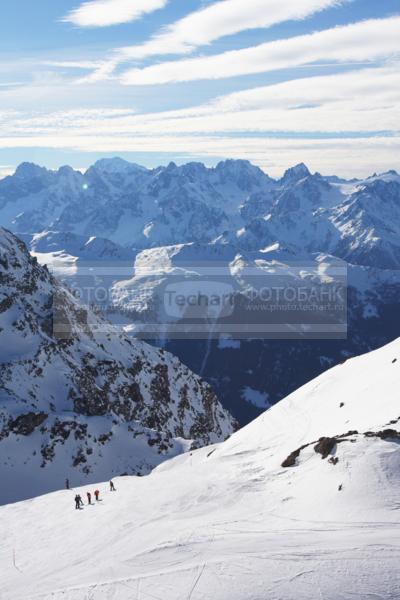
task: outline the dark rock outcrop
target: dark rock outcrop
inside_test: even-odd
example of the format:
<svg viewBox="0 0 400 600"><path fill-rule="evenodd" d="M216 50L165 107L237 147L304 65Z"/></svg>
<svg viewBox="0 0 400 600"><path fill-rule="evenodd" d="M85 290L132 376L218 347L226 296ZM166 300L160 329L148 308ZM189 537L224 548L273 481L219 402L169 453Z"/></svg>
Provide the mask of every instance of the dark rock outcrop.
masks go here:
<svg viewBox="0 0 400 600"><path fill-rule="evenodd" d="M9 424L9 428L12 433L25 436L32 434L35 429L44 423L48 417L48 414L44 413L38 413L30 412L28 413L19 415L17 418L11 420Z"/></svg>

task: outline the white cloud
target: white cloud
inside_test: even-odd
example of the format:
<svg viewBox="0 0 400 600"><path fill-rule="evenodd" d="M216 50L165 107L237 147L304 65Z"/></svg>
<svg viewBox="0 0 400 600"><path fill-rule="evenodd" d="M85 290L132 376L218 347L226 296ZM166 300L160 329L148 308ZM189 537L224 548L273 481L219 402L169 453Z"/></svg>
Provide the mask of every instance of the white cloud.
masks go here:
<svg viewBox="0 0 400 600"><path fill-rule="evenodd" d="M187 115L222 113L246 110L273 109L305 110L308 106L309 110L315 110L320 107L338 104L362 108L368 106L372 109L385 108L391 110L400 102L400 63L395 63L382 67L368 68L337 74L300 78L272 85L259 87L232 93L217 98L209 103L194 109L185 111Z"/></svg>
<svg viewBox="0 0 400 600"><path fill-rule="evenodd" d="M150 113L138 113L131 109L81 109L33 115L7 112L0 119L0 135L7 136L12 132L17 135L46 133L59 127L77 134L87 135L98 134L152 135L229 133L262 132L307 132L314 133L357 132L374 133L382 131L398 131L400 127L400 71L398 62L390 66L366 69L340 74L303 78L225 95L210 102L187 109ZM30 97L34 96L34 91L30 91Z"/></svg>
<svg viewBox="0 0 400 600"><path fill-rule="evenodd" d="M15 169L15 167L8 165L0 165L0 179L4 178L5 177L14 173Z"/></svg>
<svg viewBox="0 0 400 600"><path fill-rule="evenodd" d="M104 27L129 22L141 18L144 14L149 13L166 6L168 0L94 0L82 3L79 7L73 10L64 17L63 21L70 22L79 27Z"/></svg>
<svg viewBox="0 0 400 600"><path fill-rule="evenodd" d="M9 88L23 86L24 84L24 82L11 81L12 82L0 82L0 88Z"/></svg>
<svg viewBox="0 0 400 600"><path fill-rule="evenodd" d="M348 0L223 0L209 5L182 18L143 44L120 49L120 56L127 58L139 59L156 55L188 53L201 46L206 45L222 37L246 30L258 28L267 28L284 21L304 19L319 11L339 5Z"/></svg>
<svg viewBox="0 0 400 600"><path fill-rule="evenodd" d="M374 61L384 59L400 53L400 16L363 21L314 33L266 43L254 47L226 52L221 54L183 60L165 62L140 69L130 69L121 75L121 82L128 85L139 85L162 84L174 82L224 78L265 72L281 69L291 68L323 61L333 61L339 63L354 61Z"/></svg>
<svg viewBox="0 0 400 600"><path fill-rule="evenodd" d="M326 172L335 172L351 176L396 167L394 161L400 149L400 65L394 62L384 67L364 69L347 73L304 78L229 94L204 104L185 109L151 113L139 113L131 109L98 108L51 112L42 111L32 114L24 111L0 113L0 147L45 147L74 149L78 151L160 153L191 155L201 158L220 157L247 158L274 174L286 165L303 160L309 162L312 168ZM331 139L317 139L324 135Z"/></svg>
<svg viewBox="0 0 400 600"><path fill-rule="evenodd" d="M138 135L207 134L244 133L292 132L292 136L305 132L313 133L360 132L375 134L382 131L397 132L400 128L400 73L399 62L385 67L364 69L340 74L303 78L225 95L210 102L189 108L179 110L141 113L131 109L81 109L33 115L25 113L7 113L0 117L0 136L48 133L57 128L79 135ZM23 92L31 98L37 96L32 88ZM12 102L16 92L8 94L8 101Z"/></svg>
<svg viewBox="0 0 400 600"><path fill-rule="evenodd" d="M96 69L99 65L99 61L90 61L78 60L74 61L70 60L60 61L51 60L47 60L42 63L46 66L57 67L62 68L85 69Z"/></svg>
<svg viewBox="0 0 400 600"><path fill-rule="evenodd" d="M115 49L110 58L95 62L83 60L81 63L64 61L62 67L93 69L92 73L80 82L94 82L111 78L114 70L119 64L133 60L139 60L156 55L181 54L187 54L199 47L209 44L222 37L235 34L245 30L260 28L267 28L286 21L304 19L311 16L317 12L343 4L354 0L246 0L224 0L210 4L197 11L191 13L167 27L147 41L142 44Z"/></svg>

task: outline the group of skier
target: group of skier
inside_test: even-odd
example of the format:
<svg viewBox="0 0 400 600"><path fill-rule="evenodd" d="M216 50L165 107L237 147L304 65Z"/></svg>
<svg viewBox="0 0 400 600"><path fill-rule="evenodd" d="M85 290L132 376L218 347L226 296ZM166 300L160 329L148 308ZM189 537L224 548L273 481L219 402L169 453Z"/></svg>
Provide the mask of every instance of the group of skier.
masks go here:
<svg viewBox="0 0 400 600"><path fill-rule="evenodd" d="M76 510L80 510L84 505L84 503L80 494L76 494L75 497L75 506ZM86 493L87 497L87 501L88 505L92 505L92 496L91 492ZM97 488L94 492L95 501L97 502L100 500L99 495L100 497L100 492ZM110 487L110 491L116 491L113 481L110 481L109 485ZM69 481L67 478L66 483L66 489L70 489L69 486Z"/></svg>

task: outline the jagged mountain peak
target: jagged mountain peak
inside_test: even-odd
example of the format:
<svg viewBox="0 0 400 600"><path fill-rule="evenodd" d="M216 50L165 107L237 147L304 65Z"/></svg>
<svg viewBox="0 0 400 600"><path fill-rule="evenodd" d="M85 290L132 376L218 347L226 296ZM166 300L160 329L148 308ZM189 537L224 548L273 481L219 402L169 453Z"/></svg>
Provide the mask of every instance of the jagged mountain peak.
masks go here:
<svg viewBox="0 0 400 600"><path fill-rule="evenodd" d="M119 174L130 173L135 171L146 172L147 170L146 168L140 165L128 161L119 157L115 157L111 158L106 158L100 159L95 162L93 166L96 170L108 174Z"/></svg>
<svg viewBox="0 0 400 600"><path fill-rule="evenodd" d="M254 177L259 177L269 179L268 175L259 167L253 164L249 160L241 159L229 159L218 162L213 170L218 173L228 174L232 177L238 177L243 176L245 173Z"/></svg>
<svg viewBox="0 0 400 600"><path fill-rule="evenodd" d="M245 159L225 159L225 160L218 162L215 168L217 170L227 170L225 169L234 170L248 169L255 170L261 170L250 162L249 160Z"/></svg>
<svg viewBox="0 0 400 600"><path fill-rule="evenodd" d="M311 175L311 174L307 166L304 163L300 163L286 170L280 182L284 184L292 183L300 180Z"/></svg>
<svg viewBox="0 0 400 600"><path fill-rule="evenodd" d="M77 177L82 177L82 176L81 172L74 169L70 166L68 165L64 165L58 168L57 175L63 177L74 177L79 176Z"/></svg>
<svg viewBox="0 0 400 600"><path fill-rule="evenodd" d="M207 175L208 168L202 163L200 162L190 162L185 164L181 167L183 174L194 178L198 177L202 178Z"/></svg>
<svg viewBox="0 0 400 600"><path fill-rule="evenodd" d="M368 184L375 181L379 181L388 182L395 181L400 182L400 176L399 174L396 170L392 169L382 173L374 173L374 174L363 181L364 184Z"/></svg>
<svg viewBox="0 0 400 600"><path fill-rule="evenodd" d="M45 168L30 162L22 162L17 168L15 172L15 177L21 179L25 179L36 178L45 176L50 172Z"/></svg>

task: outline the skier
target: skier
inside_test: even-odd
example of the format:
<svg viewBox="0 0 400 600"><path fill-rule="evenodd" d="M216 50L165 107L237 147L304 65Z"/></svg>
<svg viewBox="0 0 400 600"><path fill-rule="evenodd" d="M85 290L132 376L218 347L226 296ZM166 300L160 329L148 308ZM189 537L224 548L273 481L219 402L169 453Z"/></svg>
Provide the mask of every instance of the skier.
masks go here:
<svg viewBox="0 0 400 600"><path fill-rule="evenodd" d="M88 504L91 505L91 494L92 493L88 492L87 493Z"/></svg>
<svg viewBox="0 0 400 600"><path fill-rule="evenodd" d="M69 480L68 477L65 481L65 486L68 491L70 488Z"/></svg>
<svg viewBox="0 0 400 600"><path fill-rule="evenodd" d="M110 491L116 491L113 481L110 481Z"/></svg>
<svg viewBox="0 0 400 600"><path fill-rule="evenodd" d="M100 494L99 490L95 490L94 494L95 496L96 501L100 500L99 499L99 492Z"/></svg>
<svg viewBox="0 0 400 600"><path fill-rule="evenodd" d="M78 493L75 497L75 507L78 511L81 507L82 504L83 506L83 502L81 497Z"/></svg>

